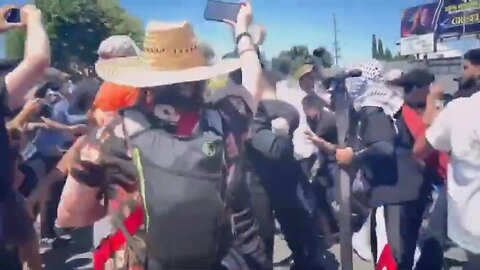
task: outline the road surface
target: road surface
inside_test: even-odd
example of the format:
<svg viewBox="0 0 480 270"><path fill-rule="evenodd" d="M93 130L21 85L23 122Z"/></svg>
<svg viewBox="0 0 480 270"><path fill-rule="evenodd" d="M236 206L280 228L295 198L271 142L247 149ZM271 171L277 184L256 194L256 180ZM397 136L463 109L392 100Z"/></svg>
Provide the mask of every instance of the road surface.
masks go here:
<svg viewBox="0 0 480 270"><path fill-rule="evenodd" d="M51 250L43 250L43 256L45 263L45 270L91 270L91 248L92 230L88 228L86 229L82 229L76 230L73 234L72 242L68 246ZM275 248L275 256L274 261L279 261L287 257L290 253L290 252L284 241L277 237ZM355 257L355 264L356 266L355 270L371 270L373 269L370 264L362 261ZM326 270L330 270L339 269L337 265L337 261L334 259ZM339 255L339 247L335 246L332 250L332 254ZM288 267L276 267L275 270L284 270L289 269Z"/></svg>
<svg viewBox="0 0 480 270"><path fill-rule="evenodd" d="M71 243L66 247L43 251L43 256L45 263L45 270L88 270L92 269L91 262L92 230L88 228L77 230L72 234L73 238ZM465 260L465 255L457 249L452 249L447 252L446 256L453 266L445 269L452 270L460 270L459 262ZM276 241L275 250L274 261L278 261L285 258L290 252L284 241L277 237ZM337 245L330 250L335 258L333 258L327 266L327 270L334 270L341 269L338 264L339 252L339 246ZM373 268L372 264L363 261L354 255L354 270L372 270ZM275 270L288 270L288 267L276 267Z"/></svg>

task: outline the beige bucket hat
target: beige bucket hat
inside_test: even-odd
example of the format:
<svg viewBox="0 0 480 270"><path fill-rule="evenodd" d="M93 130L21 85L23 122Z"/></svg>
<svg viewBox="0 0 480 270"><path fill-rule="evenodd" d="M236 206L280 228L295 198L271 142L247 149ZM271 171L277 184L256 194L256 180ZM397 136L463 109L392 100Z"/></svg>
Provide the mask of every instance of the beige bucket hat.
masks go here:
<svg viewBox="0 0 480 270"><path fill-rule="evenodd" d="M240 68L240 59L226 59L219 61L213 65L209 65L208 60L205 58L200 49L192 28L188 22L173 23L169 23L154 21L147 25L143 46L143 50L138 57L126 57L114 59L103 60L99 60L96 65L96 71L99 77L106 81L118 84L135 87L150 87L174 84L178 83L200 81L212 78L218 75L229 73Z"/></svg>

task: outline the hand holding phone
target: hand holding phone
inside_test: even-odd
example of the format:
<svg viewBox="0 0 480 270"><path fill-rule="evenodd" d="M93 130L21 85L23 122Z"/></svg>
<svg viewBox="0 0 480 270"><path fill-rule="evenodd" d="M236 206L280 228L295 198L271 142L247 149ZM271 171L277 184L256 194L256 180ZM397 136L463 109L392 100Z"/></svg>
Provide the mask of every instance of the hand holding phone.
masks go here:
<svg viewBox="0 0 480 270"><path fill-rule="evenodd" d="M216 0L208 0L206 8L205 7L204 17L206 20L222 22L229 21L233 22L237 22L237 17L240 10L242 4L240 3L225 2Z"/></svg>
<svg viewBox="0 0 480 270"><path fill-rule="evenodd" d="M11 5L6 6L0 7L0 33L21 26L21 10Z"/></svg>
<svg viewBox="0 0 480 270"><path fill-rule="evenodd" d="M13 7L14 8L7 9L3 14L4 20L8 23L20 23L21 21L21 11L19 8Z"/></svg>

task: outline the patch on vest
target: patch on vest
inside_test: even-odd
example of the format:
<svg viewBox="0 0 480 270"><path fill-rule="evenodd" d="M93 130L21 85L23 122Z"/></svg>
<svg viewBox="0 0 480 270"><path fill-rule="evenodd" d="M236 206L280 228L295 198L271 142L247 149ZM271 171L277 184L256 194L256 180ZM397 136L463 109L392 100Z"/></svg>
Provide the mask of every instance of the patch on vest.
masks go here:
<svg viewBox="0 0 480 270"><path fill-rule="evenodd" d="M202 151L206 156L211 157L215 155L216 153L216 148L215 144L210 142L205 142L202 147Z"/></svg>

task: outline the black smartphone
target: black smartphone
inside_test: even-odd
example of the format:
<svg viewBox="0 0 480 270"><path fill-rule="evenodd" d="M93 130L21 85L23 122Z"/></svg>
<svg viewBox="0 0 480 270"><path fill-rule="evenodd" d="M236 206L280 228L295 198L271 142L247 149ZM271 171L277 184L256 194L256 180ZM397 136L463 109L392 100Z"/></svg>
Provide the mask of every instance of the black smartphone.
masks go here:
<svg viewBox="0 0 480 270"><path fill-rule="evenodd" d="M223 22L224 20L228 20L236 22L239 11L241 7L241 3L228 2L224 2L216 0L208 0L206 8L205 7L204 17L206 20Z"/></svg>
<svg viewBox="0 0 480 270"><path fill-rule="evenodd" d="M20 23L21 21L21 10L18 8L11 8L4 13L4 18L7 23Z"/></svg>

